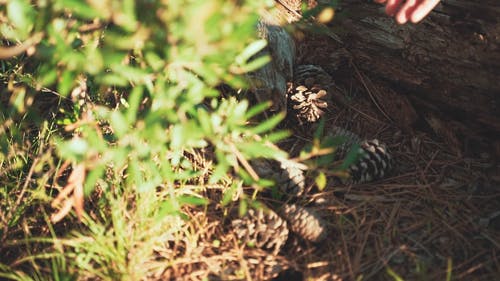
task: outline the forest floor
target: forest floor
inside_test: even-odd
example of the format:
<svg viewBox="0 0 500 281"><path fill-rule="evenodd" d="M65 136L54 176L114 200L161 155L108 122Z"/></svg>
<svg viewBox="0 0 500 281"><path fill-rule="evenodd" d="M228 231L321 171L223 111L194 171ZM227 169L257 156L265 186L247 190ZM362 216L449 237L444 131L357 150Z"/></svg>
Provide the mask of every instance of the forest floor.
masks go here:
<svg viewBox="0 0 500 281"><path fill-rule="evenodd" d="M382 180L364 184L338 185L329 180L325 189L318 191L311 173L307 173L307 192L300 200L311 205L327 222L329 232L326 240L318 244L303 241L292 234L284 248L276 254L242 244L228 226L224 209L218 206L182 208L188 218L185 232L191 235L176 237L176 244L165 244L157 250L158 256L171 260L166 271L150 272L148 280L251 280L263 280L277 275L277 280L497 280L500 275L500 163L491 154L462 153L445 140L438 137L417 119L414 123L396 122L384 112L383 107L399 105L402 114L396 118L413 119L414 112L405 112L404 101L398 100L398 90L389 88L382 77L368 77L357 69L356 63L347 50L342 50L332 41L323 37L307 37L300 44L297 64L318 64L331 75L335 83L324 118L327 132L330 125L344 127L367 139L377 138L387 145L396 164L391 174ZM290 113L279 127L292 131L292 136L278 144L294 157L307 144L312 142L317 125L302 124ZM45 218L30 219L6 240L21 243L22 232L48 235L50 228L45 226ZM22 255L25 250L28 256L35 249L24 249L13 244L5 247L1 261L15 267L31 261ZM57 225L55 232L65 234L86 228L74 220ZM87 212L99 212L98 207L89 199ZM37 208L27 215L42 213ZM47 266L41 272L49 272L54 269Z"/></svg>
<svg viewBox="0 0 500 281"><path fill-rule="evenodd" d="M234 249L226 249L236 265L255 270L251 275L259 280L270 276L267 267L277 264L286 269L275 280L497 280L500 273L500 183L499 179L500 167L492 155L482 153L477 157L462 153L445 140L440 138L418 120L406 126L400 126L383 112L384 107L397 105L401 106L401 119L416 112L405 112L404 101L399 103L397 89L390 89L381 77L369 77L360 72L346 50L341 50L332 40L321 37L307 37L299 44L298 64L319 64L333 77L335 84L326 114L325 131L332 125L347 128L364 138L376 138L386 143L396 164L390 176L376 182L346 186L330 184L322 191L315 189L314 179L308 178L308 192L301 200L309 204L327 220L330 231L327 239L319 244L314 244L292 237L280 254L273 256L262 250L247 247L229 242L236 241L233 233L228 233L217 215L206 217L219 238L224 236L222 245ZM294 115L290 113L281 126L294 132L291 137L279 144L294 157L306 143L311 143L316 126L308 124L300 125ZM243 264L260 263L252 268ZM216 252L225 252L221 247Z"/></svg>
<svg viewBox="0 0 500 281"><path fill-rule="evenodd" d="M368 184L345 186L330 186L323 192L309 195L314 199L324 198L327 203L321 206L321 210L332 226L331 235L324 245L311 245L301 254L295 254L292 249L283 256L293 257L293 264L297 264L302 272L316 280L400 280L395 276L401 276L405 280L496 280L500 274L500 177L500 165L492 154L469 152L463 153L446 140L436 136L431 129L416 118L415 122L394 122L393 118L413 119L414 112L405 112L405 105L396 89L389 88L382 77L369 77L360 72L356 66L356 61L331 40L323 37L308 37L299 44L299 64L316 64L322 66L333 78L336 84L326 123L347 128L365 138L376 138L386 143L396 164L393 173L385 179ZM299 127L290 141L296 144L311 140L311 133ZM383 109L395 105L402 108L399 116L387 116Z"/></svg>

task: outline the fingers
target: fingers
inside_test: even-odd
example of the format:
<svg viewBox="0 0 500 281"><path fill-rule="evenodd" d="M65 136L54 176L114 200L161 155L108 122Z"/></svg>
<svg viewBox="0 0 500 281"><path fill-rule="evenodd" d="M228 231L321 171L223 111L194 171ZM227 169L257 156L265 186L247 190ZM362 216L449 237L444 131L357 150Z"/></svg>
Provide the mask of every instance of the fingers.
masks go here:
<svg viewBox="0 0 500 281"><path fill-rule="evenodd" d="M416 23L420 21L428 14L439 4L440 0L424 0L411 15L410 18L411 22Z"/></svg>
<svg viewBox="0 0 500 281"><path fill-rule="evenodd" d="M386 13L391 16L395 16L396 21L400 24L408 23L406 22L410 21L416 23L422 20L426 15L430 13L435 6L441 1L439 0L374 0L374 2L386 5Z"/></svg>
<svg viewBox="0 0 500 281"><path fill-rule="evenodd" d="M412 14L417 8L417 0L407 0L401 7L397 12L397 13L395 17L396 21L400 24L404 24L405 23L409 20Z"/></svg>
<svg viewBox="0 0 500 281"><path fill-rule="evenodd" d="M401 5L403 1L404 0L387 0L386 7L386 14L390 15L391 16L395 15Z"/></svg>

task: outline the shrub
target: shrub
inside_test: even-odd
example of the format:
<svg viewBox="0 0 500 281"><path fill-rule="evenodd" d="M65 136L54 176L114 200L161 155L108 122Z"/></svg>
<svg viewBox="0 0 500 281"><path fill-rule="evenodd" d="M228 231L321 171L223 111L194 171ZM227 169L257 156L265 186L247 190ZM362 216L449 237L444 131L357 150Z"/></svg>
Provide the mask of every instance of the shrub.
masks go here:
<svg viewBox="0 0 500 281"><path fill-rule="evenodd" d="M0 276L13 279L23 279L30 275L46 276L45 268L50 266L53 280L67 277L139 280L169 265L154 253L155 247L182 238L195 236L186 220L183 205L206 205L208 201L201 191L209 185L218 185L230 192L243 185L254 184L257 179L249 169L248 160L257 157L284 157L284 153L269 145L286 135L282 132L270 132L283 116L279 115L252 126L250 119L264 110L268 104L250 106L244 95L221 89L245 89L245 74L265 64L270 58L255 56L266 44L256 36L257 11L274 2L206 0L194 1L154 1L12 0L0 7L2 43L1 82L5 87L1 93L9 99L2 101L0 179L6 189L1 193L3 214L2 242L6 250L5 262L32 265L25 267L1 265ZM11 235L21 228L15 224L36 217L38 226L35 233L23 231L28 239L21 243ZM78 225L66 214L74 209L84 225ZM51 214L52 222L62 221L68 228L50 224L45 213ZM201 156L203 169L192 161L195 155ZM49 210L46 203L57 196ZM22 249L12 250L15 245L24 245ZM23 254L30 253L28 258L18 258ZM92 200L82 200L92 194Z"/></svg>

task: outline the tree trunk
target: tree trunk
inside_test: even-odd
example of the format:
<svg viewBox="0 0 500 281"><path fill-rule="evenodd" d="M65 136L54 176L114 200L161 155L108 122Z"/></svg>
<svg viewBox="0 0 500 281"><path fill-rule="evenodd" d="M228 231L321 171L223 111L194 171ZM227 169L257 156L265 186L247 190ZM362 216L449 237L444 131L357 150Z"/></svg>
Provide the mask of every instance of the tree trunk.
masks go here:
<svg viewBox="0 0 500 281"><path fill-rule="evenodd" d="M418 114L439 134L446 135L451 133L459 139L473 136L499 140L500 134L500 1L496 0L445 0L422 22L418 24L397 25L394 20L384 14L383 7L370 1L352 0L343 0L340 12L345 12L345 17L333 23L335 28L339 29L346 49L350 52L355 63L369 77L386 80L398 93L406 95Z"/></svg>

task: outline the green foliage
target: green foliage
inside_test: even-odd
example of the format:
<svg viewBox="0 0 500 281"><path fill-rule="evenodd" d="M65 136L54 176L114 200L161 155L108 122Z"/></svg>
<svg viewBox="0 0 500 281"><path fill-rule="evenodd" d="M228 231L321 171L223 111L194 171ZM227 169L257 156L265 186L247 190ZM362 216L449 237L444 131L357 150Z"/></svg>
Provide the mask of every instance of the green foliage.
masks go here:
<svg viewBox="0 0 500 281"><path fill-rule="evenodd" d="M198 192L203 189L200 179L206 177L208 183L236 187L252 183L245 170L233 168L250 159L260 157L284 157L285 153L267 144L287 136L282 132L270 132L284 116L278 115L253 127L248 120L267 108L268 103L253 107L241 96L222 97L217 87L223 84L235 89L246 87L244 74L260 67L269 61L268 57L253 58L267 43L256 36L257 12L263 5L253 1L193 0L151 1L13 0L0 7L2 46L11 48L20 42L33 45L29 50L1 63L2 96L10 98L1 101L0 154L0 178L2 185L2 207L9 215L1 217L10 223L2 231L2 242L6 242L18 221L29 216L23 211L28 208L41 209L40 215L47 216L47 202L57 194L53 187L66 181L58 172L62 162L84 165L87 172L83 189L86 196L102 193L97 199L98 208L83 216L79 230L62 236L55 231L49 233L55 246L47 255L33 255L30 263L34 275L40 266L60 268L52 278L59 281L75 275L85 278L139 280L154 270L169 265L154 254L154 248L176 239L180 233L188 237L193 234L187 224L183 206L205 206L209 201ZM213 151L205 156L210 164L206 172L196 169L187 154L202 150ZM27 281L25 274L0 264L1 277ZM31 199L14 203L19 195ZM8 210L14 206L20 207L16 213ZM25 128L30 128L32 135L26 133Z"/></svg>

